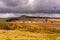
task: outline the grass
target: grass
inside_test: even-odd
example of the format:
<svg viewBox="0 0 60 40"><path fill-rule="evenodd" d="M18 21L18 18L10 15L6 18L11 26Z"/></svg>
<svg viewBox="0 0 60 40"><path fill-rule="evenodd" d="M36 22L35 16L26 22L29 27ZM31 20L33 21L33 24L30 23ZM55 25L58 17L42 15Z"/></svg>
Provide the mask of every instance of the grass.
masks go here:
<svg viewBox="0 0 60 40"><path fill-rule="evenodd" d="M30 40L31 39L31 40L33 39L32 38L36 38L34 39L33 40L39 40L37 39L42 40L60 40L60 31L59 30L60 26L59 28L60 24L48 23L21 23L7 22L0 22L0 40L28 40L26 39Z"/></svg>
<svg viewBox="0 0 60 40"><path fill-rule="evenodd" d="M0 21L0 29L7 30L14 30L18 29L16 30L27 31L40 33L60 33L60 29L58 28L60 28L60 24L47 23L20 23L8 22L3 22L1 23Z"/></svg>
<svg viewBox="0 0 60 40"><path fill-rule="evenodd" d="M60 34L50 34L42 33L44 34L39 33L35 33L23 31L15 30L8 30L10 31L4 30L0 30L0 40L15 40L26 39L24 40L28 39L32 39L33 38L34 39L35 37L35 40L37 39L42 40L56 40L59 36L60 38Z"/></svg>

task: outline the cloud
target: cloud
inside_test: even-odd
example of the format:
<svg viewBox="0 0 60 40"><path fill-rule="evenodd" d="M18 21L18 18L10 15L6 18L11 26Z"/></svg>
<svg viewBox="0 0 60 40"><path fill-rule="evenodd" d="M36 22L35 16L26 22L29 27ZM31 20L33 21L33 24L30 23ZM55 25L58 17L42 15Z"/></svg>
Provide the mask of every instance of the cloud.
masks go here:
<svg viewBox="0 0 60 40"><path fill-rule="evenodd" d="M13 11L20 11L18 12L26 11L30 11L31 9L28 4L28 0L3 0L3 2L7 7L7 8L12 10Z"/></svg>
<svg viewBox="0 0 60 40"><path fill-rule="evenodd" d="M0 8L5 8L7 6L0 0Z"/></svg>
<svg viewBox="0 0 60 40"><path fill-rule="evenodd" d="M0 14L0 18L6 18L11 17L15 17L17 16L11 13L10 14L6 13L7 14L4 13L2 14Z"/></svg>
<svg viewBox="0 0 60 40"><path fill-rule="evenodd" d="M46 11L47 10L60 10L60 0L0 0L0 6L1 4L0 9L1 7L0 11L2 9L8 10L7 9L14 12L37 12L42 10ZM8 12L8 11L7 10L7 12Z"/></svg>
<svg viewBox="0 0 60 40"><path fill-rule="evenodd" d="M0 0L0 19L1 17L5 17L6 18L6 17L15 17L15 16L28 15L28 16L42 16L42 17L60 17L60 16L59 16L60 14L54 13L52 14L52 13L48 13L46 14L46 13L37 13L40 12L42 10L49 12L50 10L60 10L60 0ZM21 12L28 12L27 14L21 13ZM36 12L36 14L33 13L33 12ZM18 11L19 13L17 14ZM32 13L31 15L30 13ZM29 13L29 12L31 12ZM42 12L43 12L43 11ZM60 11L59 11L60 12ZM5 13L5 14L4 14ZM8 14L9 13L9 14Z"/></svg>
<svg viewBox="0 0 60 40"><path fill-rule="evenodd" d="M4 18L15 17L19 17L23 15L30 16L34 16L38 17L36 16L45 17L55 17L60 18L60 14L55 13L57 14L54 13L52 14L46 13L47 14L43 13L37 13L33 14L29 13L28 14L24 13L3 13L1 14L0 12L0 18Z"/></svg>

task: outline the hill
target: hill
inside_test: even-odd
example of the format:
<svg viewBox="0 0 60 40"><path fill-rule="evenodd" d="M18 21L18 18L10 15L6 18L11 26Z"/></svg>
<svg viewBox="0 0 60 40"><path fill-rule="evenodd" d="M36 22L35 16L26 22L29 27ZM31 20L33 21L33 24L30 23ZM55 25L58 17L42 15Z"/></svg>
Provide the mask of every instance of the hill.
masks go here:
<svg viewBox="0 0 60 40"><path fill-rule="evenodd" d="M0 24L0 40L21 40L19 39L24 40L28 40L26 39L30 40L60 40L60 18L48 17L40 17L28 16L24 15L19 17L5 18L1 18L0 21L1 19ZM22 39L23 38L25 39ZM34 39L34 38L35 38L36 39Z"/></svg>
<svg viewBox="0 0 60 40"><path fill-rule="evenodd" d="M24 22L27 23L25 22L30 23L42 23L47 22L56 23L60 23L60 18L52 17L40 17L36 16L38 17L33 16L29 16L23 15L19 17L14 17L6 19L5 21L8 22L21 22L19 23L23 22L22 23Z"/></svg>

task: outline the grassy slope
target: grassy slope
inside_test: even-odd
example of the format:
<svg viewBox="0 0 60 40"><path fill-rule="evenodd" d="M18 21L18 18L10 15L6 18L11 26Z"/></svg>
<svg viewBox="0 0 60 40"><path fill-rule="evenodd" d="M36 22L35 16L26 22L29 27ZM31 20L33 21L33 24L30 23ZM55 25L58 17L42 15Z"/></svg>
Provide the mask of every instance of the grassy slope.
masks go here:
<svg viewBox="0 0 60 40"><path fill-rule="evenodd" d="M36 38L36 40L37 40L37 38L40 40L56 40L60 35L58 34L45 34L35 33L23 31L13 30L8 30L10 31L4 30L0 30L0 40L16 40L23 39L27 40L25 39L29 38L27 39Z"/></svg>
<svg viewBox="0 0 60 40"><path fill-rule="evenodd" d="M35 23L34 24L32 23L25 23L27 24L23 23L13 23L14 22L10 23L4 22L6 23L2 22L1 24L0 22L0 28L2 26L3 28L2 24L3 25L6 27L8 25L10 27L14 27L12 28L17 27L21 27L16 29L20 29L18 30L7 30L9 31L5 30L0 30L0 40L19 40L21 38L22 40L22 38L26 40L27 38L39 38L39 40L54 40L58 39L59 36L60 38L60 33L55 33L49 34L52 32L48 33L44 33L44 31L48 31L49 32L48 30L50 30L54 28L56 27L58 29L60 25L60 24L47 23L37 23L39 24ZM35 29L39 31L39 33L37 33ZM32 30L35 31L36 32L32 32L31 32ZM53 28L49 29L48 28L52 27ZM12 24L14 25L12 26L11 24ZM41 29L42 30L39 29L40 27ZM43 29L46 28L47 28L47 29ZM26 29L27 29L27 30L26 31ZM56 29L54 29L54 30L55 30ZM42 31L42 32L41 33L41 31ZM37 40L38 39L36 39L36 40ZM60 40L60 39L59 38L59 40ZM34 29L34 30L33 30L33 29Z"/></svg>

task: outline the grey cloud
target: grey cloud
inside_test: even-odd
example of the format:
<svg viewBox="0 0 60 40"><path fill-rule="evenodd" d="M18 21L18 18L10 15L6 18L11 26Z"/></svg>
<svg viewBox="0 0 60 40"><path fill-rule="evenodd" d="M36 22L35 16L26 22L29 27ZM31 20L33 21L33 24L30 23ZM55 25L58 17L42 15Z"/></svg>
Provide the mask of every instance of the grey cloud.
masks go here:
<svg viewBox="0 0 60 40"><path fill-rule="evenodd" d="M28 1L27 0L3 0L4 3L5 3L5 5L9 7L17 8L17 7L20 8L20 7L25 7L24 5L26 5ZM26 7L27 7L27 6Z"/></svg>
<svg viewBox="0 0 60 40"><path fill-rule="evenodd" d="M6 5L7 6L11 7L12 6L13 7L18 5L19 1L14 0L16 1L12 0L3 0L3 1Z"/></svg>
<svg viewBox="0 0 60 40"><path fill-rule="evenodd" d="M26 5L28 1L26 0L3 0L2 2L5 4L6 8L11 10L14 11L26 11L30 10L29 6L27 5Z"/></svg>
<svg viewBox="0 0 60 40"><path fill-rule="evenodd" d="M49 10L50 9L51 10L55 5L55 1L53 0L44 0L46 1L42 0L36 0L36 4L35 2L36 6L35 4L35 9L40 10Z"/></svg>
<svg viewBox="0 0 60 40"><path fill-rule="evenodd" d="M56 7L56 10L60 10L60 0L33 0L33 2L31 3L29 3L29 0L1 0L4 4L5 6L5 10L6 8L13 11L21 12L25 12L24 11L28 12L31 11L29 12L34 11L36 11L45 10L43 11L48 10L55 10Z"/></svg>
<svg viewBox="0 0 60 40"><path fill-rule="evenodd" d="M48 14L42 13L31 14L21 13L5 13L1 14L0 12L0 18L4 18L13 17L19 17L23 15L31 16L35 16L46 17L55 17L60 18L60 14L55 13L57 14L54 13L52 14L46 13Z"/></svg>
<svg viewBox="0 0 60 40"><path fill-rule="evenodd" d="M12 7L20 5L21 6L25 4L27 4L28 1L26 0L3 0L4 3L8 6L12 6Z"/></svg>

